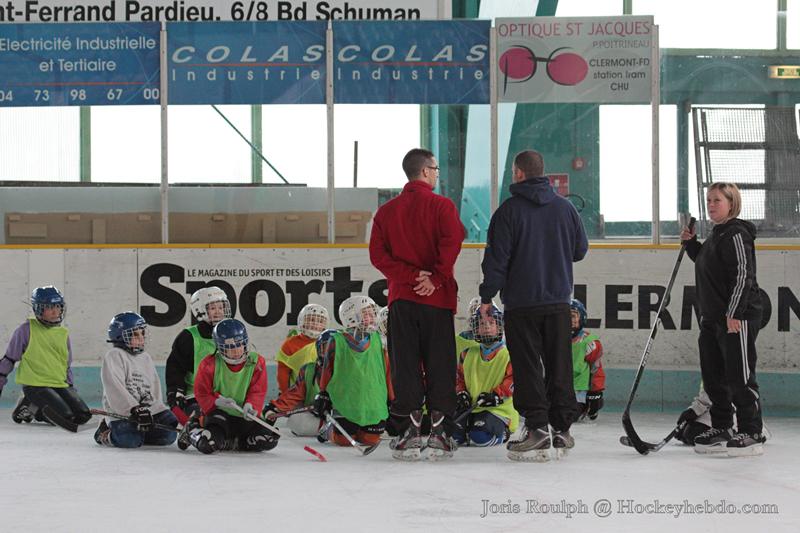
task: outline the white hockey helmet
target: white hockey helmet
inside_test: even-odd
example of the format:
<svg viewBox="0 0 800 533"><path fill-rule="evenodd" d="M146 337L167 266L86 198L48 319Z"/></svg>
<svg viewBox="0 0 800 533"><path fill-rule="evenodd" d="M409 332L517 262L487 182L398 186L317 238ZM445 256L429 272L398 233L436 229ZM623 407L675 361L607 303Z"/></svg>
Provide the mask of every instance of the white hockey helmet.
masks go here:
<svg viewBox="0 0 800 533"><path fill-rule="evenodd" d="M339 315L344 328L356 334L368 334L374 331L378 328L378 317L379 309L377 305L371 298L361 295L356 295L346 299L342 303L339 308Z"/></svg>
<svg viewBox="0 0 800 533"><path fill-rule="evenodd" d="M481 299L479 296L471 299L468 305L468 310L467 315L470 319L475 314L476 310L480 307L481 303Z"/></svg>
<svg viewBox="0 0 800 533"><path fill-rule="evenodd" d="M389 310L388 306L381 308L378 314L378 330L384 337L388 337L388 328Z"/></svg>
<svg viewBox="0 0 800 533"><path fill-rule="evenodd" d="M315 339L327 328L329 317L327 309L321 305L312 303L304 306L300 311L298 315L298 328L301 333L310 338Z"/></svg>
<svg viewBox="0 0 800 533"><path fill-rule="evenodd" d="M198 290L192 294L190 301L191 310L196 320L200 321L204 321L213 326L214 326L220 321L224 319L232 318L231 308L230 303L225 292L221 288L214 286L209 286ZM209 317L208 306L217 302L222 302L223 310L222 317Z"/></svg>

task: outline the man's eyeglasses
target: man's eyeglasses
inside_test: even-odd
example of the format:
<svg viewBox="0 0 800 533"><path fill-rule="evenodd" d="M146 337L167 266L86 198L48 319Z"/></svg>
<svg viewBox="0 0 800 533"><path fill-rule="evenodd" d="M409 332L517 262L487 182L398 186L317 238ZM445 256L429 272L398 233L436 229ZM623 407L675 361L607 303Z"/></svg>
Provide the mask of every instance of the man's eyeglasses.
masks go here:
<svg viewBox="0 0 800 533"><path fill-rule="evenodd" d="M427 168L431 169L438 172L440 169L440 167L438 166L427 166Z"/></svg>

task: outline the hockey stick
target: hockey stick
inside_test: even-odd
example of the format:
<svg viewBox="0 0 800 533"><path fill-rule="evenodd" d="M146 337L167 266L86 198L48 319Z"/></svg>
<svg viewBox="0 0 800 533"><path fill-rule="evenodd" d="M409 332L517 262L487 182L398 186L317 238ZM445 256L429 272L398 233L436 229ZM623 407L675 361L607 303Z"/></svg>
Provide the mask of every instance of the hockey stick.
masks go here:
<svg viewBox="0 0 800 533"><path fill-rule="evenodd" d="M493 407L492 405L488 406L485 405L479 401L478 401L467 409L461 413L454 419L453 423L457 425L470 414L477 408L486 407ZM502 403L502 399L498 404Z"/></svg>
<svg viewBox="0 0 800 533"><path fill-rule="evenodd" d="M351 435L340 425L330 413L326 413L326 420L331 424L347 439L354 450L361 456L365 456L373 452L379 445L380 441L376 444L371 446L361 445L355 441Z"/></svg>
<svg viewBox="0 0 800 533"><path fill-rule="evenodd" d="M138 423L129 416L98 409L90 409L90 412L93 414L121 420L124 420L136 425ZM153 422L151 425L153 428L178 433L181 431L178 428L163 424Z"/></svg>
<svg viewBox="0 0 800 533"><path fill-rule="evenodd" d="M678 425L663 439L658 443L655 444L642 441L648 448L648 452L653 451L658 451L662 448L673 438L683 431L687 423L688 422L683 422ZM620 437L620 443L625 446L633 447L633 444L628 436L626 435Z"/></svg>
<svg viewBox="0 0 800 533"><path fill-rule="evenodd" d="M630 415L630 410L654 342L663 313L667 303L683 257L685 252L685 241L681 247L667 286L661 301L642 356L622 418L622 424L631 446L640 454L645 455L652 451L658 451L666 442L665 440L662 445L645 442L639 437L634 428ZM695 224L696 219L691 217L688 227L691 232Z"/></svg>
<svg viewBox="0 0 800 533"><path fill-rule="evenodd" d="M233 400L223 396L219 396L214 403L219 407L232 409L244 414L244 409ZM254 417L246 417L245 420L252 420L280 437L284 436L276 427L268 423L258 416ZM326 462L326 458L321 453L309 446L301 443L296 444L302 445L304 450L313 455L321 461Z"/></svg>
<svg viewBox="0 0 800 533"><path fill-rule="evenodd" d="M290 417L296 414L304 413L305 412L309 412L313 410L313 406L304 406L300 407L286 411L277 411L275 418L279 418Z"/></svg>
<svg viewBox="0 0 800 533"><path fill-rule="evenodd" d="M472 405L467 409L458 415L453 421L454 424L460 426L460 424L467 416L473 412L475 408L480 407L476 404L475 404L473 405Z"/></svg>

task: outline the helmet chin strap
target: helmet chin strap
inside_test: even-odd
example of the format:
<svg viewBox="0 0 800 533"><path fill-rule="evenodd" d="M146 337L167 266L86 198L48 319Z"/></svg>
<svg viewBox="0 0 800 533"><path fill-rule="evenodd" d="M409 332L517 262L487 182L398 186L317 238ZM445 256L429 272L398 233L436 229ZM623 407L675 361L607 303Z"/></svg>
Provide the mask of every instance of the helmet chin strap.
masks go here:
<svg viewBox="0 0 800 533"><path fill-rule="evenodd" d="M247 359L248 354L246 350L239 358L234 359L230 358L223 353L221 355L225 362L232 365L236 365L244 363Z"/></svg>

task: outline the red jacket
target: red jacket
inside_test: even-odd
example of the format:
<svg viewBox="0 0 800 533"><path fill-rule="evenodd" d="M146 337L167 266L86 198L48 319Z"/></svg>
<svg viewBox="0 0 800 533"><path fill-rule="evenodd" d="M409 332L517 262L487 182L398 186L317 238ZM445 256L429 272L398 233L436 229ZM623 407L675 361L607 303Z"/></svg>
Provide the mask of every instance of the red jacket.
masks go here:
<svg viewBox="0 0 800 533"><path fill-rule="evenodd" d="M215 402L220 393L214 390L213 382L217 357L213 355L209 355L202 360L198 368L194 385L195 398L204 414L208 414L216 408ZM267 389L267 372L264 358L259 355L255 369L245 399L244 403L250 403L259 413L263 410ZM231 371L237 372L244 367L244 363L237 365L227 365Z"/></svg>
<svg viewBox="0 0 800 533"><path fill-rule="evenodd" d="M388 303L401 299L457 311L457 286L453 271L465 233L455 206L450 199L436 194L428 184L420 180L414 180L406 184L401 194L380 207L374 217L369 247L371 263L388 279ZM418 296L413 290L420 270L432 271L431 280L436 289L430 296Z"/></svg>

